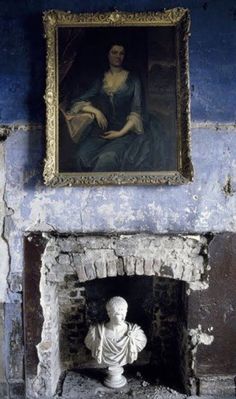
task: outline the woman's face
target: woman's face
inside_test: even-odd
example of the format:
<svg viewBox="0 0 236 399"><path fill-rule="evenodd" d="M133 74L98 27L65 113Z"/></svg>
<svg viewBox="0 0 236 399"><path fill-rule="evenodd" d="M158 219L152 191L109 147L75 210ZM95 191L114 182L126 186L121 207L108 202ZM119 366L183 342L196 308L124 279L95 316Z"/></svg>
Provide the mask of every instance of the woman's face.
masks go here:
<svg viewBox="0 0 236 399"><path fill-rule="evenodd" d="M118 67L122 66L125 54L125 51L123 46L119 45L113 45L110 50L108 55L108 59L111 66Z"/></svg>

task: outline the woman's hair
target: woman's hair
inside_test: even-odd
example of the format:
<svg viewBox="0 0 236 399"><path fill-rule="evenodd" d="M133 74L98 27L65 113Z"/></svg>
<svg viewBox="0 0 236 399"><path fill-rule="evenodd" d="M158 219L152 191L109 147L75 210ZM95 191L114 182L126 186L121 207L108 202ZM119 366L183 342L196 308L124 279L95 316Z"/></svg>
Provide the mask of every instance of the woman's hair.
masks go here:
<svg viewBox="0 0 236 399"><path fill-rule="evenodd" d="M107 45L107 52L109 52L113 46L119 46L124 48L125 51L126 47L124 43L120 41L113 41L111 42Z"/></svg>
<svg viewBox="0 0 236 399"><path fill-rule="evenodd" d="M128 45L125 40L121 40L123 39L119 37L113 37L105 46L105 50L106 54L108 54L112 47L115 46L120 46L124 48L125 52L125 54L128 53Z"/></svg>
<svg viewBox="0 0 236 399"><path fill-rule="evenodd" d="M112 297L106 304L106 308L107 312L108 312L113 309L117 307L117 306L121 306L125 308L127 312L128 306L128 304L125 299L119 296L114 296L116 297Z"/></svg>

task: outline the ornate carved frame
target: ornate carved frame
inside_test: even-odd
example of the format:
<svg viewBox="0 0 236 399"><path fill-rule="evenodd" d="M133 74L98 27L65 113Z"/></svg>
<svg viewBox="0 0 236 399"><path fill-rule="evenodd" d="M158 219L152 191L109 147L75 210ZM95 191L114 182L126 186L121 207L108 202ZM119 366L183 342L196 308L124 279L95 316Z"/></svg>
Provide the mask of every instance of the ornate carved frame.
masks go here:
<svg viewBox="0 0 236 399"><path fill-rule="evenodd" d="M160 12L131 13L116 11L109 13L95 13L73 14L69 12L51 10L44 13L43 18L47 43L47 68L46 91L45 95L47 122L46 130L47 144L44 172L44 180L46 185L55 186L75 186L82 185L86 186L99 185L131 185L135 184L146 185L171 184L169 185L185 184L193 180L193 170L190 155L190 113L189 78L188 42L190 23L189 10L181 8L176 8ZM142 27L165 27L176 26L177 86L176 91L177 101L178 169L173 171L141 172L65 173L59 172L58 153L58 72L57 31L58 27L101 27L116 26L129 27L133 26Z"/></svg>

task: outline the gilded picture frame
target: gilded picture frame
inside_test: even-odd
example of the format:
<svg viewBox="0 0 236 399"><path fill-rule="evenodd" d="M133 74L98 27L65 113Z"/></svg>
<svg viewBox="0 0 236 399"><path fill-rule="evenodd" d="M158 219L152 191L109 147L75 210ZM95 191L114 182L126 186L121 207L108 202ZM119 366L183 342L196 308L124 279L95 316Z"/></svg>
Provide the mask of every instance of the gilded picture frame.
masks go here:
<svg viewBox="0 0 236 399"><path fill-rule="evenodd" d="M46 185L54 186L133 185L186 184L193 180L193 171L190 153L190 111L188 43L190 24L189 10L182 8L176 8L160 12L132 13L117 11L109 13L94 13L74 14L70 12L52 10L44 13L43 17L47 49L47 70L45 99L46 105L46 156L44 170L44 180Z"/></svg>

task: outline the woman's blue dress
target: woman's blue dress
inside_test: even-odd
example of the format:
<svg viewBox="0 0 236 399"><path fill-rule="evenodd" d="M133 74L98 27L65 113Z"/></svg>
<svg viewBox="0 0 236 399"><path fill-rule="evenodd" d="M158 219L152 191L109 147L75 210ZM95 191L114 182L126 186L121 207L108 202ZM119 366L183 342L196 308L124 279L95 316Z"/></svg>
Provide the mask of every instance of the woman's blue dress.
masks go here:
<svg viewBox="0 0 236 399"><path fill-rule="evenodd" d="M124 136L110 140L101 137L104 132L98 125L95 119L79 141L76 157L78 171L87 172L103 172L122 171L126 170L133 171L142 169L142 165L147 155L148 150L144 135L146 134L137 134L137 132L131 130ZM128 116L133 113L138 115L142 119L143 115L142 106L142 98L140 81L134 74L129 73L127 78L123 84L117 91L110 95L105 91L103 83L103 78L97 80L87 92L73 101L72 105L76 102L88 102L101 111L107 119L108 124L106 131L114 130L117 131L121 130L127 122Z"/></svg>

